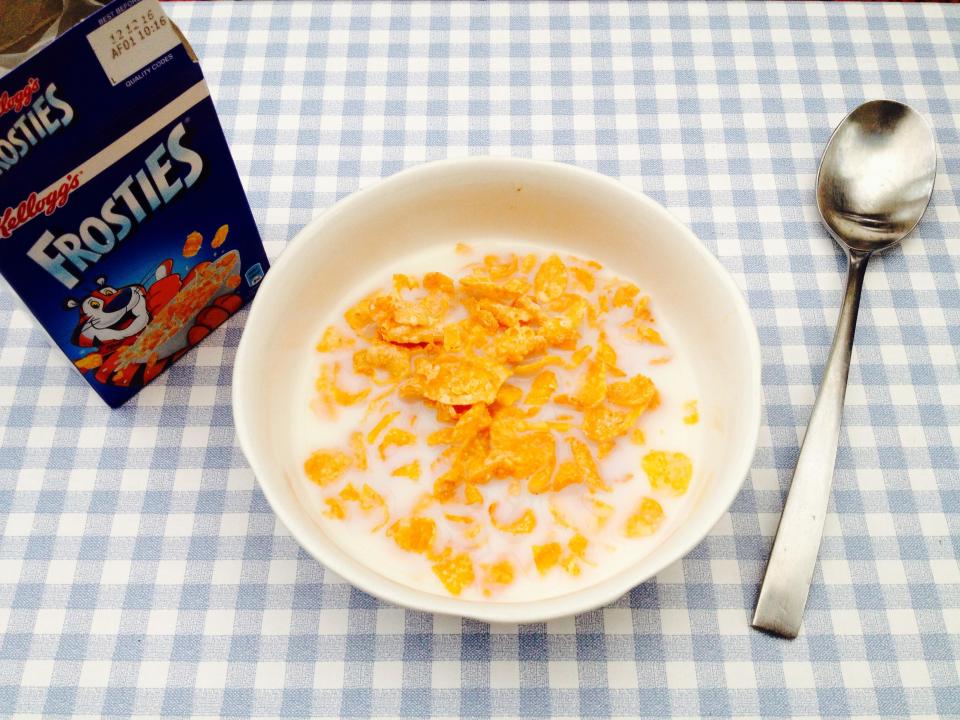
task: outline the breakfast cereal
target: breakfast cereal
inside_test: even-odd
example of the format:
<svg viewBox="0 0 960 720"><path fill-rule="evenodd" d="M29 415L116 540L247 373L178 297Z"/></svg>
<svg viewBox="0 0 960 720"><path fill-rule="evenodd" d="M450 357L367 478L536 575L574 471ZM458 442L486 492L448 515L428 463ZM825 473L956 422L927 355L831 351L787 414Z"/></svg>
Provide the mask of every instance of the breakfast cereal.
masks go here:
<svg viewBox="0 0 960 720"><path fill-rule="evenodd" d="M317 332L310 380L304 384L299 494L334 540L379 571L412 585L459 597L511 600L550 596L601 578L648 551L682 519L696 478L698 435L695 383L678 347L641 288L591 260L521 246L489 243L451 248L444 257L413 259L365 288Z"/></svg>

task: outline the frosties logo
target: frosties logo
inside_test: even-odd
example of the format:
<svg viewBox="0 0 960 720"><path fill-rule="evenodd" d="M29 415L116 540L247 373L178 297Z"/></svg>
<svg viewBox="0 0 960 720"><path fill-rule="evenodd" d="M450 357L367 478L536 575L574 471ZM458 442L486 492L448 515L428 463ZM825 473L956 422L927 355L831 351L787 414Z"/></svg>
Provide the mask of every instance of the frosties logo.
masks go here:
<svg viewBox="0 0 960 720"><path fill-rule="evenodd" d="M24 86L11 94L7 91L0 92L0 180L8 174L27 156L31 149L44 139L70 124L74 117L74 108L57 94L57 86L50 82L41 92L41 84L38 78L31 78ZM12 114L17 117L12 123L6 124L7 118Z"/></svg>

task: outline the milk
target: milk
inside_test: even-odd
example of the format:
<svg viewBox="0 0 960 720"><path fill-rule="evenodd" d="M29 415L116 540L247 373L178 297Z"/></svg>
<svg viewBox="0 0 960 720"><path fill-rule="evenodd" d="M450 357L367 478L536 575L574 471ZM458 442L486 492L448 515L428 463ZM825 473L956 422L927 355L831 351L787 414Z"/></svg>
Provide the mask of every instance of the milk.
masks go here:
<svg viewBox="0 0 960 720"><path fill-rule="evenodd" d="M461 598L500 602L536 600L564 594L613 576L651 551L683 521L697 489L700 425L684 423L689 403L699 397L694 374L676 337L662 317L655 296L650 305L666 347L629 340L619 325L630 317L631 308L610 308L605 325L608 343L618 352L618 365L629 377L641 372L653 380L660 394L660 406L643 414L637 424L646 438L642 446L620 437L613 452L598 461L599 472L612 490L595 496L614 509L606 523L600 528L581 484L538 495L531 495L522 481L519 494L510 494L511 479L494 479L478 488L485 498L482 507L454 502L432 505L419 514L436 520L438 537L456 552L469 552L479 581L462 591ZM301 366L297 392L291 401L295 436L290 444L296 468L316 449L348 449L350 434L360 428L365 435L385 412L401 412L391 426L409 430L418 436L417 445L389 448L384 462L373 445L367 448L368 470L350 469L337 485L321 488L301 471L294 486L298 497L324 531L344 551L377 572L405 585L448 595L425 557L400 549L384 530L396 520L408 517L446 467L430 468L444 446L428 446L424 440L430 432L449 425L437 422L434 411L418 401L399 401L394 395L368 416L365 401L353 407L338 407L331 418L316 401L315 383L321 364L340 361L339 385L350 392L367 386L369 380L352 374L352 355L359 346L327 353L317 353ZM371 292L391 286L394 272L418 277L429 271L440 271L457 280L471 263L482 262L484 255L535 254L540 262L551 254L539 246L491 240L468 250L451 245L412 255L385 266L325 316L318 316L313 336L318 340L330 324L352 335L343 320L343 312ZM653 491L641 467L641 457L651 449L685 453L693 461L694 477L687 492L678 498ZM542 576L534 565L531 547L555 540L563 543L563 528L556 525L555 512L589 538L589 545L579 575L573 576L557 566ZM370 532L385 519L377 509L365 514L353 505L346 520L330 519L324 500L349 481L359 490L365 482L384 497L390 514L387 526ZM624 537L624 522L645 495L656 499L663 506L665 521L653 535L635 539ZM538 520L531 534L510 534L491 527L488 507L496 502L496 519L505 525L532 508ZM507 586L484 585L482 566L509 559L515 570L515 580ZM586 364L571 372L554 367L559 383L556 393L573 393ZM445 519L445 513L475 517L482 530L474 539L464 536L464 524ZM423 473L418 481L389 475L393 469L418 459ZM534 419L538 421L579 413L551 402ZM571 457L562 433L557 433L557 464ZM511 376L507 381L527 392L534 376ZM618 276L606 268L596 273L597 289ZM596 346L596 331L586 328L579 344ZM466 314L455 304L445 323ZM565 252L558 253L567 265L575 264ZM570 353L549 349L548 353L569 357Z"/></svg>

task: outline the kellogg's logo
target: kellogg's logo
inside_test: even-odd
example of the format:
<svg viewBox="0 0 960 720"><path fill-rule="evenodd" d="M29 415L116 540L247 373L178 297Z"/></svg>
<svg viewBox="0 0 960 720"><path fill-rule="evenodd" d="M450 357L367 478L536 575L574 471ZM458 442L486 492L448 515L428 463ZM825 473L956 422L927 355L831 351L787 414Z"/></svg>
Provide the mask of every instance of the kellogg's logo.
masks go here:
<svg viewBox="0 0 960 720"><path fill-rule="evenodd" d="M79 173L66 175L60 185L40 197L35 191L15 206L6 208L0 216L0 237L9 238L15 229L42 213L48 216L53 214L58 208L62 208L68 201L70 193L78 187L80 183Z"/></svg>
<svg viewBox="0 0 960 720"><path fill-rule="evenodd" d="M39 78L30 78L27 82L25 86L11 95L7 91L3 91L0 95L0 117L11 111L19 112L30 103L33 97L40 89Z"/></svg>

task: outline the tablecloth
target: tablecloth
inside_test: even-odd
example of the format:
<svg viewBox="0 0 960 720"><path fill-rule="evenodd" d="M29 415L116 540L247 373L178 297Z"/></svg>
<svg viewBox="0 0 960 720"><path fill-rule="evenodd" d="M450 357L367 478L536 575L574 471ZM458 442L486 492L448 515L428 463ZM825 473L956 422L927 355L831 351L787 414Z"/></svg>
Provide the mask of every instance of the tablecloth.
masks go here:
<svg viewBox="0 0 960 720"><path fill-rule="evenodd" d="M960 438L960 212L960 7L931 4L705 3L403 3L167 3L200 58L269 252L275 258L300 227L339 198L405 167L433 159L485 154L553 159L601 171L649 194L691 227L731 273L749 301L762 343L764 419L753 469L728 514L690 555L604 609L544 624L494 626L398 609L353 589L305 554L272 514L236 443L230 411L230 378L243 312L121 410L107 410L4 294L0 306L0 717L58 716L551 716L960 716L959 442ZM791 643L750 629L749 617L832 335L844 274L843 258L818 222L812 191L819 154L833 127L853 106L874 96L906 100L931 120L940 147L939 176L930 210L910 240L871 263L864 294L830 511L802 635Z"/></svg>

